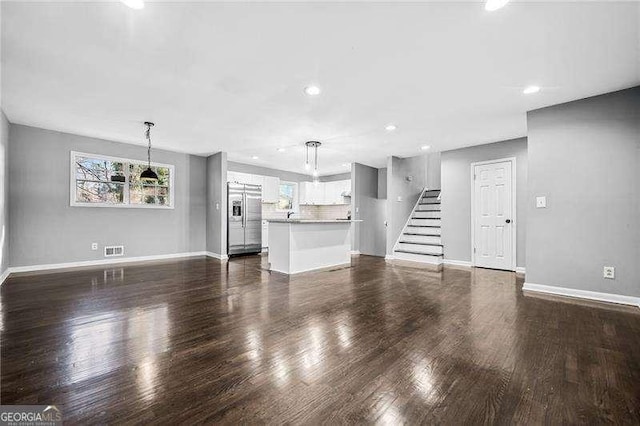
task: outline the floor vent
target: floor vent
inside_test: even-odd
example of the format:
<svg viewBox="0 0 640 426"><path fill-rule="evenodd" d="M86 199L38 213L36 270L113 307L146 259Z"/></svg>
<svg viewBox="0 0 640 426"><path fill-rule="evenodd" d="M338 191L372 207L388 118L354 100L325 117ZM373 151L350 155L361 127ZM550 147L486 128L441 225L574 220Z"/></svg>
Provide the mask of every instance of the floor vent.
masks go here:
<svg viewBox="0 0 640 426"><path fill-rule="evenodd" d="M107 257L112 257L123 256L124 254L124 246L105 246L104 251L104 256Z"/></svg>

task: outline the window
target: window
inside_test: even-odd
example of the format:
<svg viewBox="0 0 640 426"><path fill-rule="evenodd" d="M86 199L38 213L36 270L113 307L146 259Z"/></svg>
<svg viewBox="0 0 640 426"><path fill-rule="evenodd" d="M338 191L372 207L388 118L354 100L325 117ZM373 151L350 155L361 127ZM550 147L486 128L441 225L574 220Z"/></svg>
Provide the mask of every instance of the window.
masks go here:
<svg viewBox="0 0 640 426"><path fill-rule="evenodd" d="M152 163L151 167L159 177L158 181L153 183L142 182L139 177L141 172L147 167L147 162L75 152L71 152L71 191L70 198L72 206L117 207L162 208L173 208L173 186L174 166Z"/></svg>
<svg viewBox="0 0 640 426"><path fill-rule="evenodd" d="M277 210L292 210L294 207L295 183L283 182L279 184L279 194L277 206Z"/></svg>

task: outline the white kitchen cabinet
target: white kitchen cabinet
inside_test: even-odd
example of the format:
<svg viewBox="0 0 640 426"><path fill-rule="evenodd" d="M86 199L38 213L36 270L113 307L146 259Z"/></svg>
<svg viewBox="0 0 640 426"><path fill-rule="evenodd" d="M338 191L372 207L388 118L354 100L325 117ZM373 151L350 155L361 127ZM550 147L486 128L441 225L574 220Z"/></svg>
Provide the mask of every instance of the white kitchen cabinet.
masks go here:
<svg viewBox="0 0 640 426"><path fill-rule="evenodd" d="M345 204L345 200L342 195L344 193L349 193L351 189L351 180L342 180L344 181L322 182L315 183L311 182L300 182L300 204L319 205Z"/></svg>
<svg viewBox="0 0 640 426"><path fill-rule="evenodd" d="M245 173L237 172L229 172L228 170L227 175L227 181L230 182L235 182L245 184L254 184L255 179L253 175ZM261 182L258 184L262 184Z"/></svg>
<svg viewBox="0 0 640 426"><path fill-rule="evenodd" d="M314 184L311 182L299 182L299 204L314 204Z"/></svg>
<svg viewBox="0 0 640 426"><path fill-rule="evenodd" d="M268 203L277 203L279 198L279 187L280 181L278 177L263 176L263 183L262 192L263 202Z"/></svg>
<svg viewBox="0 0 640 426"><path fill-rule="evenodd" d="M267 220L262 220L262 231L261 235L262 241L262 248L264 249L268 248L268 230L269 224Z"/></svg>

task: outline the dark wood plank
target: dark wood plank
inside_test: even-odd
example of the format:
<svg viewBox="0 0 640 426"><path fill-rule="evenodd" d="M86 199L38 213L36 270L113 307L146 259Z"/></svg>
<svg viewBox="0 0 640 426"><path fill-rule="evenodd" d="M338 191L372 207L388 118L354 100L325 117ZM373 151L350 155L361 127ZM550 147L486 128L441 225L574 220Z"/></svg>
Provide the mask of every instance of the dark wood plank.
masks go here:
<svg viewBox="0 0 640 426"><path fill-rule="evenodd" d="M295 424L380 423L512 424L517 423L640 423L640 315L633 311L525 297L521 291L522 279L511 273L479 269L445 268L440 272L388 264L376 257L354 257L353 267L290 277L266 271L264 256L238 258L226 263L202 258L11 277L0 289L1 400L2 404L57 404L69 423L291 423Z"/></svg>

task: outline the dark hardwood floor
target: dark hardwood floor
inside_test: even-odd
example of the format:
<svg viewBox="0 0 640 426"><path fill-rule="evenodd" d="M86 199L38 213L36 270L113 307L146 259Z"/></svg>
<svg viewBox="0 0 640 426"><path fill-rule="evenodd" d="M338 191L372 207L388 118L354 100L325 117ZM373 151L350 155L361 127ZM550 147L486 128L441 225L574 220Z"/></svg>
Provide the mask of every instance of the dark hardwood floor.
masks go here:
<svg viewBox="0 0 640 426"><path fill-rule="evenodd" d="M242 258L223 263L204 258L15 277L1 286L1 404L57 404L68 423L295 423L444 423L449 424L506 423L640 423L640 315L629 310L592 307L522 296L522 280L507 272L446 268L440 273L386 264L382 259L364 256L354 259L352 268L289 277L261 270L260 257Z"/></svg>

